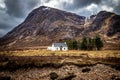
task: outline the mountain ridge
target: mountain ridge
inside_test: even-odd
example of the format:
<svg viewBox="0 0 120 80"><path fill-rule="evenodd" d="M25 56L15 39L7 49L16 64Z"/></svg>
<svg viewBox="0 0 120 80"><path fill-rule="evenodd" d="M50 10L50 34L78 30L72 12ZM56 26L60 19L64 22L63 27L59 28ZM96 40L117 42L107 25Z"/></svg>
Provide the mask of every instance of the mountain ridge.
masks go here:
<svg viewBox="0 0 120 80"><path fill-rule="evenodd" d="M86 17L77 15L73 13L67 12L60 10L44 6L42 6L38 8L33 10L27 17L24 22L19 25L9 32L3 37L0 40L1 49L6 48L11 48L9 49L15 48L15 49L23 47L27 47L42 46L47 46L54 42L59 42L62 40L71 39L75 39L79 40L84 36L95 36L95 34L100 34L105 41L105 42L112 36L117 35L116 39L111 39L111 41L116 40L118 39L119 42L119 36L120 28L119 29L120 21L120 16L113 13L108 12L104 11L99 12L96 16L91 16L90 21L92 22L90 23L87 21L86 23ZM105 39L104 35L108 37ZM87 26L84 24L89 23ZM117 25L115 28L114 26L117 24ZM112 30L114 31L111 31ZM118 47L119 49L119 46Z"/></svg>

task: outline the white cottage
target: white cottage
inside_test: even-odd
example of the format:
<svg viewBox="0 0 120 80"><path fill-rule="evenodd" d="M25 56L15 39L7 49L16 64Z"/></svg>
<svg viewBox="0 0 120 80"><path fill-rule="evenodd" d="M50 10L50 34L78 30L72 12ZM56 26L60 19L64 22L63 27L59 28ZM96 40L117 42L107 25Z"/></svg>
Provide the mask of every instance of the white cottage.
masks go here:
<svg viewBox="0 0 120 80"><path fill-rule="evenodd" d="M68 46L67 46L66 42L64 43L53 43L51 47L50 45L47 49L47 50L56 51L67 51L68 50Z"/></svg>

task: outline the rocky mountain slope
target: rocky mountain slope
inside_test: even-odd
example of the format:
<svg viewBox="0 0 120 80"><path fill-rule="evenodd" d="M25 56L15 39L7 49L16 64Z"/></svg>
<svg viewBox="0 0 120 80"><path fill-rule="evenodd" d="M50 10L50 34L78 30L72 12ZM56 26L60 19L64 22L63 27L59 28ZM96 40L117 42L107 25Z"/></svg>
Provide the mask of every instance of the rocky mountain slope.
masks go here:
<svg viewBox="0 0 120 80"><path fill-rule="evenodd" d="M108 12L104 11L99 12L96 16L97 17L93 20L92 24L89 25L88 29L84 30L86 31L87 30L89 32L96 31L100 34L103 34L110 37L111 36L115 35L116 33L120 32L120 16L113 13Z"/></svg>
<svg viewBox="0 0 120 80"><path fill-rule="evenodd" d="M109 48L114 49L120 49L120 45L119 47L120 43L120 15L117 15L114 13L103 11L102 11L98 13L92 23L88 25L88 27L83 31L84 35L86 32L86 35L91 36L96 36L94 35L99 34L103 40L105 45L105 47L111 49Z"/></svg>
<svg viewBox="0 0 120 80"><path fill-rule="evenodd" d="M42 6L32 11L25 20L25 21L8 33L2 38L0 40L1 49L9 48L20 49L18 48L28 47L43 46L47 46L54 42L58 42L62 40L71 39L75 39L79 40L80 39L84 36L90 36L92 37L98 34L101 35L102 38L106 44L109 43L116 46L116 43L117 45L117 49L120 48L120 47L116 41L116 39L118 43L120 40L119 41L120 35L119 37L120 31L120 16L113 13L108 12L104 11L99 12L97 15L94 15L90 17L89 21L86 21L86 17L77 15L72 13L67 12L52 8L44 6Z"/></svg>

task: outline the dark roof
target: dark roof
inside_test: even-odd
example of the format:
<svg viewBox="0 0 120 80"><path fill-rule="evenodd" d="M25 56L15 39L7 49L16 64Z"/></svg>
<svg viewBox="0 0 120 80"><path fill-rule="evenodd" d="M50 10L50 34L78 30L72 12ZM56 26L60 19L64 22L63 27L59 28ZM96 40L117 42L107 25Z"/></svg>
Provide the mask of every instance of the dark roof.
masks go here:
<svg viewBox="0 0 120 80"><path fill-rule="evenodd" d="M62 47L60 46L64 47L67 47L67 44L65 43L53 43L54 47Z"/></svg>

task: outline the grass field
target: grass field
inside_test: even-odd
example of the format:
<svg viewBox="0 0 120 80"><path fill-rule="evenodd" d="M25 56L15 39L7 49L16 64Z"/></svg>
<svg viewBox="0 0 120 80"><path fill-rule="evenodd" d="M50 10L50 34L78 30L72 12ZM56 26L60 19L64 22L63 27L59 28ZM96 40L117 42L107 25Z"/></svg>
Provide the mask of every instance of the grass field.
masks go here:
<svg viewBox="0 0 120 80"><path fill-rule="evenodd" d="M2 55L11 56L75 56L86 55L91 58L100 58L113 57L120 58L120 50L110 50L96 51L84 51L76 50L62 51L54 51L40 50L17 50L15 51L0 51L1 56Z"/></svg>
<svg viewBox="0 0 120 80"><path fill-rule="evenodd" d="M57 66L58 67L65 64L72 64L80 66L89 65L97 64L100 63L105 64L114 65L118 67L118 66L120 63L120 50L111 50L95 51L83 51L77 50L61 51L55 51L39 50L18 50L14 51L0 51L0 70L13 69L13 70L16 69L26 67L52 67L50 66L55 67Z"/></svg>

